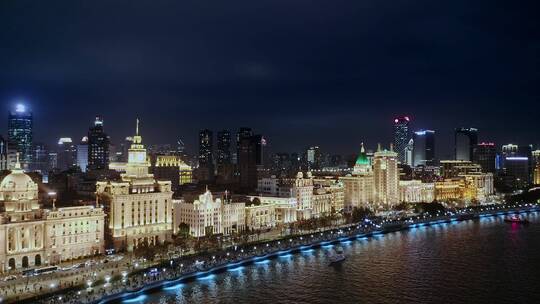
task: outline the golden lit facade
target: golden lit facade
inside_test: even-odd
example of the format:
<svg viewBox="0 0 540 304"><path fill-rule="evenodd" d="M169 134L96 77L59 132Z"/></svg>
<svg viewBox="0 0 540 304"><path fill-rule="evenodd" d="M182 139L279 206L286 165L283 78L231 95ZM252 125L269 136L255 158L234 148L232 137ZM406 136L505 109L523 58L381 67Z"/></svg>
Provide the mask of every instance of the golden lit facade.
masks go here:
<svg viewBox="0 0 540 304"><path fill-rule="evenodd" d="M354 168L353 173L346 176L340 177L340 181L344 184L344 209L346 212L350 212L356 207L373 208L375 193L374 175L371 164L365 152L364 146L362 144L360 153L356 161Z"/></svg>
<svg viewBox="0 0 540 304"><path fill-rule="evenodd" d="M133 138L133 142L128 152L128 162L126 166L126 173L122 174L120 181L111 181L97 182L97 195L104 204L107 212L107 232L115 249L121 251L126 250L130 251L141 246L149 246L163 243L171 238L173 226L172 211L172 193L170 181L157 181L149 171L150 164L147 159L147 153L142 142L142 138L138 133L138 121L136 134Z"/></svg>
<svg viewBox="0 0 540 304"><path fill-rule="evenodd" d="M378 207L387 208L391 207L399 203L399 175L397 153L393 151L392 146L390 150L383 150L379 147L378 151L374 154L373 163L374 180L375 190L375 201L378 205Z"/></svg>
<svg viewBox="0 0 540 304"><path fill-rule="evenodd" d="M435 183L423 183L419 180L408 180L406 181L399 181L400 202L411 203L418 203L425 202L430 203L435 200Z"/></svg>
<svg viewBox="0 0 540 304"><path fill-rule="evenodd" d="M18 160L14 170L0 182L0 205L2 210L0 214L0 272L53 264L68 260L91 256L104 253L104 238L103 233L104 213L102 209L91 206L69 207L50 210L41 209L38 200L38 186L32 179L21 170Z"/></svg>
<svg viewBox="0 0 540 304"><path fill-rule="evenodd" d="M451 201L459 201L463 200L464 196L464 179L460 178L455 178L453 179L447 179L440 181L435 182L435 196L436 200L440 202Z"/></svg>

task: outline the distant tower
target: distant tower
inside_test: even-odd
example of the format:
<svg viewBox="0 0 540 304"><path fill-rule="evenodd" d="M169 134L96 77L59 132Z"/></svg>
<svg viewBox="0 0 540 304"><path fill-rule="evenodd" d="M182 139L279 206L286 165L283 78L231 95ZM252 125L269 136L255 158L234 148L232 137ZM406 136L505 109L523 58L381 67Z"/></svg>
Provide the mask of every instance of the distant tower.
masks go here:
<svg viewBox="0 0 540 304"><path fill-rule="evenodd" d="M101 116L97 116L94 122L94 126L89 129L88 136L88 169L93 170L108 169L109 161L109 138L104 131L103 124L103 120Z"/></svg>
<svg viewBox="0 0 540 304"><path fill-rule="evenodd" d="M82 173L87 171L88 163L88 137L86 136L81 139L81 140L76 149L77 151L77 166L81 169Z"/></svg>
<svg viewBox="0 0 540 304"><path fill-rule="evenodd" d="M473 161L473 152L478 142L478 130L474 128L456 128L455 131L455 159L458 160Z"/></svg>
<svg viewBox="0 0 540 304"><path fill-rule="evenodd" d="M20 160L26 167L32 160L33 134L33 115L23 104L17 104L14 111L10 111L8 118L8 149L20 153Z"/></svg>
<svg viewBox="0 0 540 304"><path fill-rule="evenodd" d="M409 124L410 120L408 116L401 116L395 118L393 128L394 126L394 146L397 153L399 162L406 164L406 148L409 141L411 137L409 130Z"/></svg>
<svg viewBox="0 0 540 304"><path fill-rule="evenodd" d="M496 173L496 158L497 156L496 147L494 143L487 142L483 142L476 145L473 152L473 159L475 163L479 164L482 168L482 172L487 173Z"/></svg>
<svg viewBox="0 0 540 304"><path fill-rule="evenodd" d="M261 165L263 160L262 156L263 148L263 143L264 141L262 135L254 135L251 128L241 128L237 134L237 157L240 186L245 189L254 189L257 185L257 166Z"/></svg>
<svg viewBox="0 0 540 304"><path fill-rule="evenodd" d="M411 138L408 143L408 144L406 148L406 164L412 167L413 165L414 167L414 159L413 155L414 147L414 140Z"/></svg>
<svg viewBox="0 0 540 304"><path fill-rule="evenodd" d="M232 159L231 156L231 134L229 130L222 130L217 133L217 163L218 165L225 164L230 164Z"/></svg>
<svg viewBox="0 0 540 304"><path fill-rule="evenodd" d="M434 165L435 161L435 131L429 130L422 130L414 132L413 143L414 141L413 154L413 165L416 166L421 165L430 166Z"/></svg>
<svg viewBox="0 0 540 304"><path fill-rule="evenodd" d="M0 136L0 170L6 170L8 169L7 160L7 143L1 135Z"/></svg>
<svg viewBox="0 0 540 304"><path fill-rule="evenodd" d="M199 179L202 181L209 181L213 180L214 174L213 149L213 132L207 129L199 131L199 154L198 158L199 164Z"/></svg>

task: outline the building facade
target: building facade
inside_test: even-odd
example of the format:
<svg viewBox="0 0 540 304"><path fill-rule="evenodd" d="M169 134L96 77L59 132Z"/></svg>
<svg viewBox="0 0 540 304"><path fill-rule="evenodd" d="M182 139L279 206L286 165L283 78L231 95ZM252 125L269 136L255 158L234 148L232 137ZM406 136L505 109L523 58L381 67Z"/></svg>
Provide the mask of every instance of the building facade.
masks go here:
<svg viewBox="0 0 540 304"><path fill-rule="evenodd" d="M163 243L171 238L173 226L172 213L172 193L170 181L157 181L149 171L150 164L147 159L146 149L142 143L142 138L139 134L137 120L137 129L131 147L128 152L128 162L126 166L126 173L122 174L119 181L99 181L96 185L98 198L104 204L108 215L107 222L107 235L110 246L118 251L130 251L141 246L150 246Z"/></svg>
<svg viewBox="0 0 540 304"><path fill-rule="evenodd" d="M411 203L422 203L420 202L430 203L435 200L435 183L424 183L419 180L408 180L406 181L399 181L400 202Z"/></svg>
<svg viewBox="0 0 540 304"><path fill-rule="evenodd" d="M102 117L97 116L94 122L94 126L89 129L88 136L88 170L99 170L108 169L109 163L109 144L110 144L108 135L104 132L103 121Z"/></svg>
<svg viewBox="0 0 540 304"><path fill-rule="evenodd" d="M61 262L104 253L104 222L105 214L102 209L92 206L84 206L60 208L49 210L41 209L38 199L38 185L27 175L22 170L18 161L15 169L0 182L0 203L1 207L0 218L0 271L5 272L23 268L38 267L44 265L53 265Z"/></svg>
<svg viewBox="0 0 540 304"><path fill-rule="evenodd" d="M473 152L478 142L478 130L475 128L457 128L454 133L455 139L455 160L473 161Z"/></svg>
<svg viewBox="0 0 540 304"><path fill-rule="evenodd" d="M435 131L431 130L422 130L414 132L413 137L413 165L416 166L422 165L425 166L431 166L435 164Z"/></svg>
<svg viewBox="0 0 540 304"><path fill-rule="evenodd" d="M14 110L9 113L8 118L8 149L13 151L19 153L21 165L26 169L32 161L33 131L33 115L23 104L18 104Z"/></svg>
<svg viewBox="0 0 540 304"><path fill-rule="evenodd" d="M345 212L351 212L356 207L373 208L372 204L375 202L375 195L374 174L371 165L362 143L360 153L357 158L352 174L340 177L340 181L343 182L344 188L344 208Z"/></svg>
<svg viewBox="0 0 540 304"><path fill-rule="evenodd" d="M394 126L393 124L394 132L394 144L398 157L399 162L406 163L406 148L411 138L410 134L409 127L410 120L408 116L403 116L394 118Z"/></svg>
<svg viewBox="0 0 540 304"><path fill-rule="evenodd" d="M399 203L399 175L397 153L393 151L392 147L388 150L381 150L379 146L378 151L374 154L373 165L375 192L375 202L381 207L386 208L391 207Z"/></svg>
<svg viewBox="0 0 540 304"><path fill-rule="evenodd" d="M478 164L482 167L482 172L489 173L496 173L496 155L497 157L496 147L494 143L486 142L478 143L475 148L473 153L474 163Z"/></svg>
<svg viewBox="0 0 540 304"><path fill-rule="evenodd" d="M178 200L173 202L174 218L174 233L178 233L181 224L185 224L189 226L189 234L193 237L201 237L213 235L229 235L243 231L245 228L245 202L233 202L228 199L214 198L211 192L207 190L204 194L200 195L193 203L189 203L182 200Z"/></svg>

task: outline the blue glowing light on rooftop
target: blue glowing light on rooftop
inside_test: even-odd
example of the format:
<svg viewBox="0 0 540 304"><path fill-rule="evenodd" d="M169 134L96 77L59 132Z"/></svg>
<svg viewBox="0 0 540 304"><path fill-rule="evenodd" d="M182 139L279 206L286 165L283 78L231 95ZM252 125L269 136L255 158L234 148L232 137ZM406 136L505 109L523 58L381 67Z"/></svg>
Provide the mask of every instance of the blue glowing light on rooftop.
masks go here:
<svg viewBox="0 0 540 304"><path fill-rule="evenodd" d="M15 110L18 113L22 113L26 112L26 106L24 104L20 104L20 103L16 105Z"/></svg>

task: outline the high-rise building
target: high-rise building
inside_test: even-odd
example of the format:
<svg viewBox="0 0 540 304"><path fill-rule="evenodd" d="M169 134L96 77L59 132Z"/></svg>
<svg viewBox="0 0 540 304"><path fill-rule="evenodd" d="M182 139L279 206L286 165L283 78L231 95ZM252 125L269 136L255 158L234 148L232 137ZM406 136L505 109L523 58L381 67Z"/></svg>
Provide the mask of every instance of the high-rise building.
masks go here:
<svg viewBox="0 0 540 304"><path fill-rule="evenodd" d="M474 150L473 157L475 163L480 165L484 173L496 173L496 157L497 153L495 144L490 142L483 142L478 144L477 144Z"/></svg>
<svg viewBox="0 0 540 304"><path fill-rule="evenodd" d="M422 130L414 132L413 143L414 141L413 152L413 165L416 166L422 165L426 166L430 166L434 165L435 161L435 131L431 130Z"/></svg>
<svg viewBox="0 0 540 304"><path fill-rule="evenodd" d="M257 186L257 166L262 164L262 151L263 139L261 135L253 135L251 129L247 128L241 128L237 135L237 145L238 169L240 184L241 187L245 189L255 189Z"/></svg>
<svg viewBox="0 0 540 304"><path fill-rule="evenodd" d="M234 166L232 162L231 143L231 132L228 130L222 130L217 133L217 169L216 167L217 174L216 179L216 183L221 184L230 184L234 182Z"/></svg>
<svg viewBox="0 0 540 304"><path fill-rule="evenodd" d="M538 149L533 151L532 150L533 168L533 183L536 185L540 185L540 149Z"/></svg>
<svg viewBox="0 0 540 304"><path fill-rule="evenodd" d="M399 203L399 185L398 154L393 151L393 147L391 146L390 150L382 150L379 145L378 151L374 153L373 165L375 192L375 200L379 207L383 207L386 208L391 207Z"/></svg>
<svg viewBox="0 0 540 304"><path fill-rule="evenodd" d="M33 115L23 104L16 105L15 110L10 112L8 118L8 149L18 152L20 156L20 160L23 167L28 167L32 160L33 134Z"/></svg>
<svg viewBox="0 0 540 304"><path fill-rule="evenodd" d="M49 167L48 155L49 153L47 148L45 144L41 143L35 143L33 146L33 150L32 163L31 170L39 172L43 175L48 175L48 171L52 168Z"/></svg>
<svg viewBox="0 0 540 304"><path fill-rule="evenodd" d="M322 157L322 155L319 147L317 146L312 146L307 149L306 154L306 158L307 170L316 170L321 169Z"/></svg>
<svg viewBox="0 0 540 304"><path fill-rule="evenodd" d="M456 128L455 131L455 159L458 160L473 161L473 152L478 142L478 130L475 128Z"/></svg>
<svg viewBox="0 0 540 304"><path fill-rule="evenodd" d="M126 250L131 251L137 247L146 246L154 246L170 240L172 232L172 200L171 181L157 181L149 171L149 164L145 147L142 143L142 138L139 134L138 119L137 121L136 134L133 138L133 143L128 153L128 162L126 166L126 173L121 175L121 181L100 181L96 183L97 194L100 201L104 203L107 214L106 232L112 240L112 246L117 250Z"/></svg>
<svg viewBox="0 0 540 304"><path fill-rule="evenodd" d="M6 170L8 169L7 156L8 151L7 147L7 143L1 135L0 136L0 171L2 170Z"/></svg>
<svg viewBox="0 0 540 304"><path fill-rule="evenodd" d="M88 137L86 136L82 138L80 143L78 144L76 148L77 152L77 156L76 161L77 165L81 170L82 172L86 172L88 167L88 152L89 154L88 147Z"/></svg>
<svg viewBox="0 0 540 304"><path fill-rule="evenodd" d="M414 140L411 138L408 143L405 150L405 164L412 167L414 166Z"/></svg>
<svg viewBox="0 0 540 304"><path fill-rule="evenodd" d="M199 131L199 151L198 160L199 164L198 171L198 177L200 181L212 181L214 178L214 171L213 148L213 132L207 129Z"/></svg>
<svg viewBox="0 0 540 304"><path fill-rule="evenodd" d="M406 163L406 148L411 138L410 134L409 127L410 120L408 116L401 116L394 119L394 144L398 157L399 162Z"/></svg>
<svg viewBox="0 0 540 304"><path fill-rule="evenodd" d="M530 176L529 169L529 158L521 156L509 156L504 158L505 184L509 187L515 189L523 189L529 186L529 180Z"/></svg>
<svg viewBox="0 0 540 304"><path fill-rule="evenodd" d="M231 135L230 131L226 130L222 130L217 133L217 163L218 165L223 164L230 164L231 162Z"/></svg>
<svg viewBox="0 0 540 304"><path fill-rule="evenodd" d="M109 146L110 140L106 133L104 132L103 121L102 117L97 116L94 122L94 126L89 129L88 136L88 170L95 170L108 169L109 165Z"/></svg>
<svg viewBox="0 0 540 304"><path fill-rule="evenodd" d="M72 139L68 137L64 137L59 139L57 147L57 168L63 171L71 168L77 165L77 151L76 147L73 143Z"/></svg>

